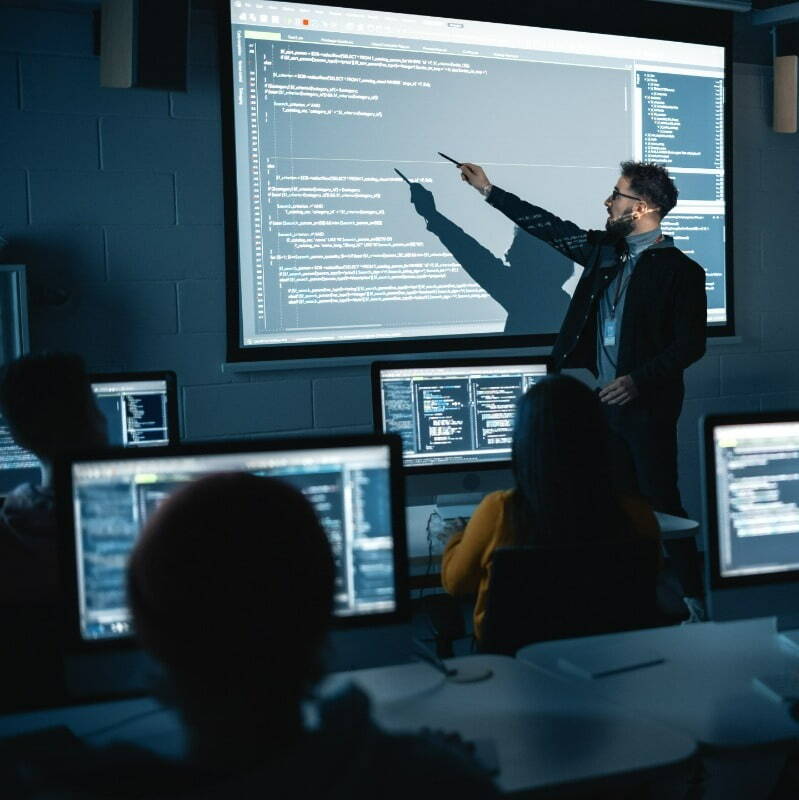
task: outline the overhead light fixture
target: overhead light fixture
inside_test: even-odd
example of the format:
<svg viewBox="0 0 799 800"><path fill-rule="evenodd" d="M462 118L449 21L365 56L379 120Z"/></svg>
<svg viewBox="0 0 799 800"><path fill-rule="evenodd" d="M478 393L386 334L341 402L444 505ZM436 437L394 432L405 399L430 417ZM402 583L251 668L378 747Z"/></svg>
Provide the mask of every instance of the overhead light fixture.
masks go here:
<svg viewBox="0 0 799 800"><path fill-rule="evenodd" d="M705 8L709 8L737 12L749 12L753 9L751 0L649 0L652 2L661 2Z"/></svg>

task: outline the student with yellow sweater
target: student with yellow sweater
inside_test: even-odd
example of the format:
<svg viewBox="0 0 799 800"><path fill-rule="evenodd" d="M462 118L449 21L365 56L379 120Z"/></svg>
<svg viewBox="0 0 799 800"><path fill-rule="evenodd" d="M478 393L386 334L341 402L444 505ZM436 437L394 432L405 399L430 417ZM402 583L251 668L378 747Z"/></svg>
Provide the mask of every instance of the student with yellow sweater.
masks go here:
<svg viewBox="0 0 799 800"><path fill-rule="evenodd" d="M654 547L659 547L659 529L651 507L641 497L617 494L612 484L607 442L608 432L596 395L580 381L565 375L552 375L532 386L520 401L515 424L512 457L515 488L488 494L476 509L465 529L451 537L443 554L442 585L452 596L475 594L474 631L479 643L485 614L492 556L497 547L520 545L543 546L574 546L580 543L613 542L641 537L650 538Z"/></svg>

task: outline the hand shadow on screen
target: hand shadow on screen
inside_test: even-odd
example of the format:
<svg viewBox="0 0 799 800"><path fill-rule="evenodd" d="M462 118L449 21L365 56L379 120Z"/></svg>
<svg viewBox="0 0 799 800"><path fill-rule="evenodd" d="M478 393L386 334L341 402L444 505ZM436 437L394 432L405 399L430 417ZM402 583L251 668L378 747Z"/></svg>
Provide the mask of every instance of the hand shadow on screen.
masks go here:
<svg viewBox="0 0 799 800"><path fill-rule="evenodd" d="M410 183L411 202L418 214L427 220L429 228L476 283L507 311L504 334L553 333L559 330L571 297L563 288L563 284L573 275L575 264L549 245L517 227L503 261L437 210L433 194L418 183Z"/></svg>

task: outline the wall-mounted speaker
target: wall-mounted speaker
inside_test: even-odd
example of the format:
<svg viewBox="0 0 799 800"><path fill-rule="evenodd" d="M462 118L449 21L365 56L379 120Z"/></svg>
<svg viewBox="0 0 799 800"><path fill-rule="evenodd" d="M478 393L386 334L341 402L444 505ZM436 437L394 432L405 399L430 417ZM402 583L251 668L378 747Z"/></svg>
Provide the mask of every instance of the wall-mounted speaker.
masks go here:
<svg viewBox="0 0 799 800"><path fill-rule="evenodd" d="M187 87L189 22L189 0L103 0L100 15L100 85L109 88L130 88L134 87L185 91Z"/></svg>
<svg viewBox="0 0 799 800"><path fill-rule="evenodd" d="M773 82L774 86L773 103L773 128L775 132L784 133L797 133L797 106L799 99L799 55L785 55L783 56L775 56Z"/></svg>

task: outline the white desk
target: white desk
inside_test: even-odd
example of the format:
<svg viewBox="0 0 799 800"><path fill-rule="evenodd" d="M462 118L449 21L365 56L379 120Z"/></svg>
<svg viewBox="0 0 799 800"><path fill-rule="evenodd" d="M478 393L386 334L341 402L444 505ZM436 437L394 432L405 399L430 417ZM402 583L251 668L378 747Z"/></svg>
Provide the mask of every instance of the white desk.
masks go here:
<svg viewBox="0 0 799 800"><path fill-rule="evenodd" d="M686 733L708 748L731 749L782 745L799 740L799 724L793 721L784 706L767 698L753 688L751 678L799 668L799 657L781 649L775 634L773 618L723 623L703 623L541 643L527 646L517 653L518 659L557 675L563 675L557 664L558 658L571 656L578 659L581 652L622 647L626 645L646 647L664 656L663 663L600 678L570 678L575 684L591 690L595 696L610 700L643 718L655 720Z"/></svg>
<svg viewBox="0 0 799 800"><path fill-rule="evenodd" d="M471 684L452 684L427 664L413 664L340 674L337 679L352 679L372 694L376 719L388 730L413 730L423 726L457 732L467 739L489 738L494 741L501 770L496 782L505 792L568 786L599 780L645 778L690 759L697 746L689 736L635 716L600 699L590 690L502 656L472 656L447 662L454 666L470 662L491 667L495 674L487 680ZM164 711L145 715L160 707L150 698L13 715L0 718L0 737L65 723L80 737L126 719L130 721L88 739L102 746L114 741L132 741L166 755L182 753L183 739L175 713Z"/></svg>
<svg viewBox="0 0 799 800"><path fill-rule="evenodd" d="M695 538L699 531L699 523L694 520L680 517L656 511L654 514L658 523L662 540L669 540L687 538Z"/></svg>
<svg viewBox="0 0 799 800"><path fill-rule="evenodd" d="M151 698L138 698L116 701L33 711L0 716L0 737L4 737L33 732L49 727L65 725L76 735L92 745L104 746L117 742L134 742L167 757L180 757L185 751L185 741L180 720L175 712L165 708L157 701Z"/></svg>
<svg viewBox="0 0 799 800"><path fill-rule="evenodd" d="M406 518L407 540L411 569L411 574L424 574L428 555L427 523L432 513L437 511L437 505L406 506ZM695 537L699 531L699 522L655 511L655 516L657 520L663 540ZM435 572L439 571L441 553L443 552L443 543L434 543L434 558Z"/></svg>
<svg viewBox="0 0 799 800"><path fill-rule="evenodd" d="M489 666L495 674L487 680L469 685L446 682L423 663L352 672L348 674L375 699L374 717L388 730L406 730L425 726L456 731L468 740L491 738L496 747L501 770L496 782L504 792L578 785L590 781L645 774L685 762L696 750L692 737L635 716L598 698L589 687L576 686L571 682L528 667L509 657L476 655L446 661L451 666L467 663ZM417 679L424 689L413 691ZM392 698L382 703L380 697Z"/></svg>

